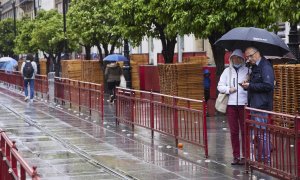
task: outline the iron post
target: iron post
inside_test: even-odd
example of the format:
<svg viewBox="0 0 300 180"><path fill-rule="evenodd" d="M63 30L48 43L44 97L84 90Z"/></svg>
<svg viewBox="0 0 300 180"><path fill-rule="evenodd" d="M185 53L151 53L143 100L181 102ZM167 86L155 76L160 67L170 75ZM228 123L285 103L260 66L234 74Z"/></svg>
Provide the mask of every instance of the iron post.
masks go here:
<svg viewBox="0 0 300 180"><path fill-rule="evenodd" d="M297 29L297 23L291 23L291 26L289 34L289 41L288 45L292 53L296 58L299 64L300 60L299 43L299 35Z"/></svg>

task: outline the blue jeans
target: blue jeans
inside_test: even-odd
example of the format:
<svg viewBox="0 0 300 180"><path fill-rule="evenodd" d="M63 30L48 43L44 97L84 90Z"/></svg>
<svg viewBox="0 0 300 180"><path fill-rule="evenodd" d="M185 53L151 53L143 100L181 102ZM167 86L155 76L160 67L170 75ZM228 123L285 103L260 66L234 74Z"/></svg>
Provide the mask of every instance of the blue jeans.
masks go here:
<svg viewBox="0 0 300 180"><path fill-rule="evenodd" d="M34 95L34 79L24 79L24 85L25 97L29 96L28 95L28 83L30 87L30 99L33 99Z"/></svg>
<svg viewBox="0 0 300 180"><path fill-rule="evenodd" d="M258 159L260 161L269 163L270 161L270 151L271 147L270 136L267 132L266 130L266 126L260 125L255 125L255 126L257 129L257 134L254 133L256 132L252 132L252 144L255 144L256 146L255 151L256 149L256 159ZM252 117L251 119L261 123L267 124L268 122L268 114L263 112L258 112L252 111L251 113ZM252 149L252 152L254 152L254 149Z"/></svg>

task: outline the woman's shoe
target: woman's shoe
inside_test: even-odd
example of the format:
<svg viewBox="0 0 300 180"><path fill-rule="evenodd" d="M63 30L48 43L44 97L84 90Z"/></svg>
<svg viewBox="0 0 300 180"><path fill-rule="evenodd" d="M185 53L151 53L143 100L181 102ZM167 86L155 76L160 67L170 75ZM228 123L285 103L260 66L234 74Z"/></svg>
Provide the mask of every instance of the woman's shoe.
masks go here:
<svg viewBox="0 0 300 180"><path fill-rule="evenodd" d="M239 158L234 158L231 164L232 165L239 165L239 160L240 162Z"/></svg>

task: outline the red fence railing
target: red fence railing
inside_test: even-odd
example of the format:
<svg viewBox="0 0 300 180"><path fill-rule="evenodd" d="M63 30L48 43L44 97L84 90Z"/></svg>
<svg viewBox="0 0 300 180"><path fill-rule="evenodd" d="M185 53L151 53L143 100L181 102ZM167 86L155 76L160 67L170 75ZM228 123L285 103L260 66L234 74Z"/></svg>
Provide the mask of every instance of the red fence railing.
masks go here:
<svg viewBox="0 0 300 180"><path fill-rule="evenodd" d="M20 72L16 71L12 72L5 72L4 70L0 70L0 81L7 83L8 86L13 86L17 89L19 90L23 90L24 88L24 81L22 76ZM43 75L35 75L35 88L36 96L40 95L43 98L48 99L48 81L47 76Z"/></svg>
<svg viewBox="0 0 300 180"><path fill-rule="evenodd" d="M199 146L203 148L207 158L208 155L207 129L206 122L206 108L205 101L182 98L181 97L165 95L157 93L127 89L118 87L116 90L116 97L117 101L116 108L117 125L120 122L134 126L135 125L149 129L150 129L153 137L155 131L161 133L174 137L177 145L179 139ZM199 108L192 108L192 105L197 107Z"/></svg>
<svg viewBox="0 0 300 180"><path fill-rule="evenodd" d="M103 121L104 115L104 92L102 84L98 84L73 80L65 78L59 78L55 77L55 82L54 80L55 88L55 99L60 101L63 103L61 104L69 103L70 107L75 106L79 108L79 112L81 112L83 108L88 109L90 115L92 115L92 111L99 113L100 117Z"/></svg>
<svg viewBox="0 0 300 180"><path fill-rule="evenodd" d="M300 125L299 121L300 117L284 114L250 108L246 107L245 119L246 147L246 170L257 170L259 171L281 179L300 179L300 138L299 133Z"/></svg>
<svg viewBox="0 0 300 180"><path fill-rule="evenodd" d="M37 175L36 165L31 168L21 156L18 152L17 147L16 149L15 141L11 142L5 133L0 128L0 143L1 147L0 156L1 160L0 165L0 179L3 180L26 180L26 175L28 175L33 178L31 179L34 180L38 180L40 179L38 173Z"/></svg>
<svg viewBox="0 0 300 180"><path fill-rule="evenodd" d="M44 99L49 99L49 95L48 91L49 93L48 84L48 79L46 75L35 75L35 89L36 95L40 94L41 98Z"/></svg>

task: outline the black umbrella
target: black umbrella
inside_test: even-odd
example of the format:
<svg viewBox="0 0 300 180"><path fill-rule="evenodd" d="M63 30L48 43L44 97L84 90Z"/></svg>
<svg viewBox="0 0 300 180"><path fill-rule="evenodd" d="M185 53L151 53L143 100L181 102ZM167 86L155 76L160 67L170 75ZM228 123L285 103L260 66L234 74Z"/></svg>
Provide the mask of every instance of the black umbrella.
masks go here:
<svg viewBox="0 0 300 180"><path fill-rule="evenodd" d="M232 51L235 49L240 49L244 50L248 47L253 46L257 48L262 54L262 55L273 56L282 56L286 54L290 51L288 47L280 37L275 34L264 29L257 28L251 27L239 27L231 30L225 34L218 40L216 41L214 45L220 46L230 51Z"/></svg>

